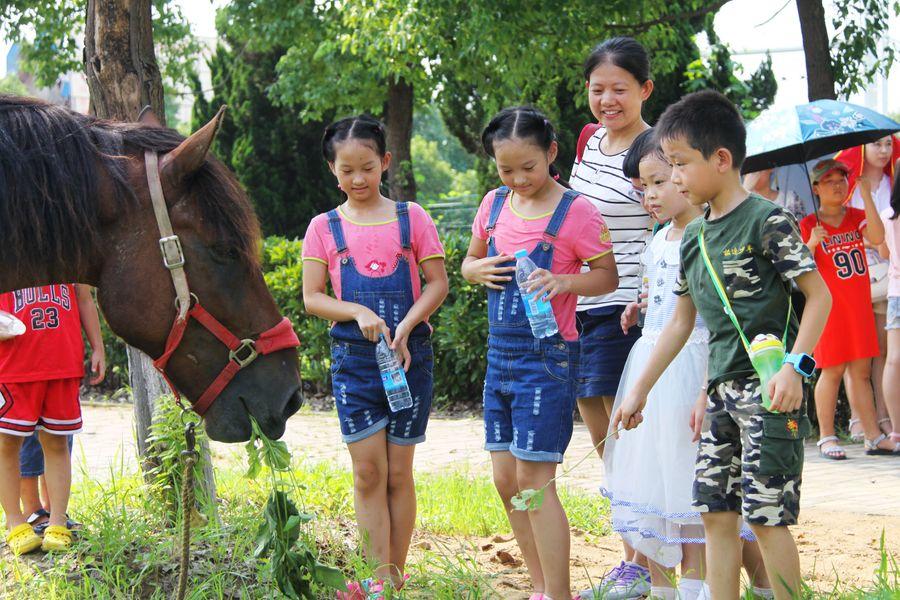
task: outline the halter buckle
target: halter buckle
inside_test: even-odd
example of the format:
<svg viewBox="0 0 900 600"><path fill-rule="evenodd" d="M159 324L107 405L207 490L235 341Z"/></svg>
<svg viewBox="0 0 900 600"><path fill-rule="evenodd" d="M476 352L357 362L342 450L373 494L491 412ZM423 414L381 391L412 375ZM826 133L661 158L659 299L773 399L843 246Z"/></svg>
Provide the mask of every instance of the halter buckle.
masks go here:
<svg viewBox="0 0 900 600"><path fill-rule="evenodd" d="M167 269L172 270L185 266L185 259L179 237L177 235L165 236L159 240L159 244L163 259L163 264Z"/></svg>
<svg viewBox="0 0 900 600"><path fill-rule="evenodd" d="M233 361L242 369L254 361L258 355L255 345L255 341L251 339L243 339L238 347L233 350L229 351L229 360ZM239 354L245 351L247 354L243 356Z"/></svg>

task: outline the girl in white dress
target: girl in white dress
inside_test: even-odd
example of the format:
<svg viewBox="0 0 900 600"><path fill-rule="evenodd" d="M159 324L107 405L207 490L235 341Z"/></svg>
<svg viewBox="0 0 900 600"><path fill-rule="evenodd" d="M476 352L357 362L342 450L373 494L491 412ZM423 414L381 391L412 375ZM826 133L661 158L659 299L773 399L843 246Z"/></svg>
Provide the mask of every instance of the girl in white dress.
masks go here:
<svg viewBox="0 0 900 600"><path fill-rule="evenodd" d="M621 433L618 439L607 441L604 457L607 478L603 493L611 500L613 527L630 545L651 559L651 598L694 600L700 591L704 574L704 534L700 514L691 507L696 451L706 402L708 331L698 315L694 331L686 345L662 376L651 392L642 427ZM674 308L676 297L673 292L680 265L680 244L685 226L701 214L701 209L691 205L670 180L671 169L654 143L640 161L640 177L648 204L659 216L660 221L671 220L652 239L642 257L647 293L647 309L643 333L630 352L619 387L613 412L640 373ZM627 330L637 320L638 304L633 302L622 315L622 327ZM674 589L675 569L681 565L681 582Z"/></svg>

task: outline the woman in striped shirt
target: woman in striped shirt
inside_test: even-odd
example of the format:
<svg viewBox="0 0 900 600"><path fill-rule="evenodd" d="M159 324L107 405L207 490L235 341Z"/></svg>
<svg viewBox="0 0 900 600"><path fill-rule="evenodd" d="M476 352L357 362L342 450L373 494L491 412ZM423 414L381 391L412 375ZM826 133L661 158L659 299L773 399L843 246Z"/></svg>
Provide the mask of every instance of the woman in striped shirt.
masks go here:
<svg viewBox="0 0 900 600"><path fill-rule="evenodd" d="M631 38L617 37L605 41L596 47L586 59L584 71L591 112L598 122L587 125L579 139L579 148L570 181L572 187L590 200L601 213L608 226L619 276L619 287L612 293L594 297L579 297L576 313L582 341L582 356L578 392L578 408L596 446L606 436L611 409L628 354L641 332L635 326L625 335L620 328L620 317L627 304L637 299L640 282L640 257L650 236L651 218L643 206L642 197L622 171L622 164L628 150L638 135L650 127L641 116L642 105L653 91L648 53L640 44ZM605 578L601 585L618 598L618 591L649 592L649 572L636 562L647 562L625 543L625 561ZM601 444L598 449L602 457L603 448Z"/></svg>

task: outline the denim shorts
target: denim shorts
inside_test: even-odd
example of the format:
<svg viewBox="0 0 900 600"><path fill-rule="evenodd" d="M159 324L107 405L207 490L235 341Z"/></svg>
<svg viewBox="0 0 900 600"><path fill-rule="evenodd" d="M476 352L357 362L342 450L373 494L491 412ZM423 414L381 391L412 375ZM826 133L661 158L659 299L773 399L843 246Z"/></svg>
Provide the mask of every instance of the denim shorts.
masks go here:
<svg viewBox="0 0 900 600"><path fill-rule="evenodd" d="M566 342L558 334L547 339L521 338L490 336L489 341L484 392L485 449L489 451L510 451L517 459L540 462L561 462L572 436L576 386L574 374L578 373L579 349L578 342Z"/></svg>
<svg viewBox="0 0 900 600"><path fill-rule="evenodd" d="M900 329L900 297L888 297L887 302L887 313L885 330Z"/></svg>
<svg viewBox="0 0 900 600"><path fill-rule="evenodd" d="M44 459L42 447L36 435L32 435L24 438L19 457L21 477L32 478L38 477L44 474ZM67 435L70 455L72 450L74 435Z"/></svg>
<svg viewBox="0 0 900 600"><path fill-rule="evenodd" d="M408 346L412 359L411 365L406 375L413 401L412 407L396 412L390 412L375 355L375 345L369 342L332 341L332 358L331 370L334 396L344 442L348 444L362 440L387 427L387 441L399 445L413 445L425 441L425 433L431 407L433 387L433 353L430 339L409 339Z"/></svg>
<svg viewBox="0 0 900 600"><path fill-rule="evenodd" d="M627 335L623 334L620 322L625 306L612 306L576 312L576 318L580 333L581 351L581 368L578 380L577 398L616 395L625 364L632 347L642 334L638 327L632 327Z"/></svg>

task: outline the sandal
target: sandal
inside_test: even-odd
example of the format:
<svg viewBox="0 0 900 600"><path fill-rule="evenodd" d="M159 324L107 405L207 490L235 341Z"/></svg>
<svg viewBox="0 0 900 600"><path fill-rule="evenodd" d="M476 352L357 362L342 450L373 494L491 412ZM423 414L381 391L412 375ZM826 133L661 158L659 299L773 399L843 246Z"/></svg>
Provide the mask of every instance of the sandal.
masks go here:
<svg viewBox="0 0 900 600"><path fill-rule="evenodd" d="M885 434L882 434L873 440L864 439L865 454L871 456L900 456L900 443L894 442L894 449L890 450L881 448L877 445L886 440L889 440L889 436Z"/></svg>
<svg viewBox="0 0 900 600"><path fill-rule="evenodd" d="M41 546L41 538L36 535L31 525L27 523L23 523L13 528L9 533L6 538L7 545L15 556L29 553L37 549Z"/></svg>
<svg viewBox="0 0 900 600"><path fill-rule="evenodd" d="M848 436L850 441L856 443L860 443L864 441L864 432L861 428L858 432L853 433L853 427L861 424L860 419L850 418L848 426Z"/></svg>
<svg viewBox="0 0 900 600"><path fill-rule="evenodd" d="M833 460L846 460L847 457L843 448L838 443L840 439L836 436L832 435L821 438L816 444L822 457ZM824 449L824 444L832 442L834 445Z"/></svg>
<svg viewBox="0 0 900 600"><path fill-rule="evenodd" d="M66 551L72 546L72 532L64 526L52 525L46 528L41 548L45 552L62 551Z"/></svg>
<svg viewBox="0 0 900 600"><path fill-rule="evenodd" d="M877 424L883 433L889 435L891 434L892 422L890 417L885 417L877 420ZM887 430L881 425L885 423L887 424Z"/></svg>
<svg viewBox="0 0 900 600"><path fill-rule="evenodd" d="M28 519L28 523L32 524L35 533L40 536L44 535L46 529L49 525L49 514L43 507L31 515ZM79 531L83 528L83 524L73 521L66 513L66 528L74 533ZM34 524L34 520L46 516L48 520L38 524Z"/></svg>

